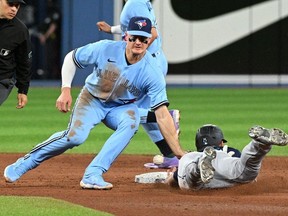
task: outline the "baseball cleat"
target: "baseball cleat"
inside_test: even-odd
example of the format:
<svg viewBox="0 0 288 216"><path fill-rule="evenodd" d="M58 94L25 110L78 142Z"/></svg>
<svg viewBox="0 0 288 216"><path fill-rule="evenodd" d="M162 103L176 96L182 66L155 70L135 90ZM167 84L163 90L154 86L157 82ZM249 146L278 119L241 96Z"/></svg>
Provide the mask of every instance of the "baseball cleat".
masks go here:
<svg viewBox="0 0 288 216"><path fill-rule="evenodd" d="M113 185L111 183L107 182L105 182L102 176L98 175L99 176L93 176L89 178L82 179L80 183L80 185L83 189L87 189L104 190L109 190L113 188Z"/></svg>
<svg viewBox="0 0 288 216"><path fill-rule="evenodd" d="M179 161L179 159L175 156L172 158L164 157L164 159L163 163L159 164L151 163L146 163L145 162L144 167L152 169L169 169L174 167L178 167Z"/></svg>
<svg viewBox="0 0 288 216"><path fill-rule="evenodd" d="M250 127L248 135L254 140L264 144L273 145L284 146L288 144L288 135L282 130L277 128L267 129L261 126L255 126L251 128Z"/></svg>
<svg viewBox="0 0 288 216"><path fill-rule="evenodd" d="M180 111L178 110L169 110L170 115L172 116L175 128L178 135L179 137L180 133Z"/></svg>
<svg viewBox="0 0 288 216"><path fill-rule="evenodd" d="M12 183L16 181L24 174L29 170L33 168L31 167L30 169L26 162L27 159L23 159L25 158L24 157L20 158L14 163L6 167L4 171L4 177L7 183Z"/></svg>
<svg viewBox="0 0 288 216"><path fill-rule="evenodd" d="M199 171L200 169L200 174L202 182L205 183L205 184L210 182L214 175L214 169L212 165L212 160L216 158L216 151L213 147L209 146L203 150L203 155L199 160L198 165Z"/></svg>

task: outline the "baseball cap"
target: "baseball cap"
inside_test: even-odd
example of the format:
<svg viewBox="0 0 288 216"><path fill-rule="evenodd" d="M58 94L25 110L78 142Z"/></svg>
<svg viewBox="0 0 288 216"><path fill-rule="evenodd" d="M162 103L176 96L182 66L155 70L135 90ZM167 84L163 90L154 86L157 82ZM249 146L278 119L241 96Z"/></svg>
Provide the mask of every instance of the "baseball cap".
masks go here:
<svg viewBox="0 0 288 216"><path fill-rule="evenodd" d="M225 144L227 141L224 137L222 130L217 126L212 124L206 124L199 128L196 134L195 141L197 151L203 151L205 147L209 146L218 147L220 147L219 146L222 140Z"/></svg>
<svg viewBox="0 0 288 216"><path fill-rule="evenodd" d="M19 3L26 4L23 0L7 0L8 3Z"/></svg>
<svg viewBox="0 0 288 216"><path fill-rule="evenodd" d="M145 17L132 17L129 22L127 30L127 33L131 35L134 35L148 37L150 38L151 36L151 30L152 26L151 21L149 18Z"/></svg>

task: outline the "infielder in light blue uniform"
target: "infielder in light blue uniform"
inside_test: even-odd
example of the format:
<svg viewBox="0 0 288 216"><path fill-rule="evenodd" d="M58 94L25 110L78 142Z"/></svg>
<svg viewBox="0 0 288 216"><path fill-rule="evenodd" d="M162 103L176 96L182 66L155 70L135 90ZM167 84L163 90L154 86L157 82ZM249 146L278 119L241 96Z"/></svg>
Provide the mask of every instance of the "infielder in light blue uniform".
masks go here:
<svg viewBox="0 0 288 216"><path fill-rule="evenodd" d="M122 34L123 39L125 39L125 33L127 29L129 21L131 17L138 16L148 17L152 23L152 36L147 50L149 51L157 62L157 66L159 67L162 72L164 77L167 75L168 67L168 63L162 49L162 43L161 36L159 30L157 26L157 22L153 8L150 0L126 0L126 2L121 13L120 17L120 21L121 25L115 26L109 26L106 22L102 21L97 23L99 30L107 33ZM154 112L149 112L150 108L150 99L147 95L140 100L136 102L137 106L138 104L141 121L140 122L148 134L151 139L158 147L161 152L164 156L164 163L160 165L156 165L152 163L145 164L146 167L151 168L166 168L173 167L178 165L178 161L177 157L172 157L174 156L171 150L162 135L157 124L158 123L151 123L149 116L153 116ZM179 119L180 115L178 110L170 110L171 114L175 120L176 124L176 129L179 134ZM147 117L149 122L147 123Z"/></svg>
<svg viewBox="0 0 288 216"><path fill-rule="evenodd" d="M113 162L125 148L138 129L140 119L138 109L134 102L140 99L147 94L151 99L151 109L155 111L158 123L163 135L171 148L177 156L181 157L184 153L179 144L178 138L173 121L167 107L169 103L167 98L165 80L154 59L148 51L146 51L151 34L151 22L148 18L142 17L133 17L130 21L128 30L126 36L128 41L116 41L104 40L86 45L68 53L65 58L62 69L62 92L56 102L56 106L60 112L69 112L72 101L71 94L71 84L77 67L84 68L89 65L94 65L93 72L86 78L85 85L80 93L74 106L68 128L64 131L53 134L50 138L39 144L23 157L17 160L14 164L7 166L4 172L4 176L7 182L13 182L19 179L23 174L39 165L44 161L83 143L87 138L91 130L97 125L102 122L108 127L115 131L108 139L99 153L88 166L80 183L82 188L97 189L110 189L114 186L103 179L102 174L107 172Z"/></svg>
<svg viewBox="0 0 288 216"><path fill-rule="evenodd" d="M285 146L288 144L288 135L280 129L275 128L269 129L259 126L250 127L248 134L252 139L250 143L246 145L242 151L240 158L238 157L230 157L234 154L226 150L217 150L207 142L208 147L205 148L203 152L191 152L184 155L180 160L178 169L166 179L166 183L172 186L176 186L183 190L189 190L210 189L231 187L240 184L248 183L254 181L257 177L260 171L261 165L264 158L272 148L272 145Z"/></svg>

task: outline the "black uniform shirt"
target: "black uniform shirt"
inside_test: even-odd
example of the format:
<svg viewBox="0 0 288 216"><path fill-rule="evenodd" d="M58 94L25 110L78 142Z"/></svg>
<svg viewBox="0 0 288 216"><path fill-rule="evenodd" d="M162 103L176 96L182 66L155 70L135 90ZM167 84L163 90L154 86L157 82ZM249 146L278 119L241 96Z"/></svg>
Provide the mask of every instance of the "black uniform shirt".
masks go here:
<svg viewBox="0 0 288 216"><path fill-rule="evenodd" d="M26 26L16 17L11 20L4 19L0 19L0 80L7 79L14 77L16 78L16 86L18 89L18 93L22 93L27 94L29 88L29 84L31 79L31 65L32 59L31 42L28 30Z"/></svg>

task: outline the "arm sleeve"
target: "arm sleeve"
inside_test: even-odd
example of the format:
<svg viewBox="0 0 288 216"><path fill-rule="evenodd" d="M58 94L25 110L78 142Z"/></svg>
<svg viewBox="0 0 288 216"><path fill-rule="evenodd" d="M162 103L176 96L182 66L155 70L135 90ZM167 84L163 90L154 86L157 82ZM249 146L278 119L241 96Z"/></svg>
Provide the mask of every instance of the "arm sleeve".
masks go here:
<svg viewBox="0 0 288 216"><path fill-rule="evenodd" d="M121 26L119 25L115 26L111 26L111 33L114 34L122 34Z"/></svg>
<svg viewBox="0 0 288 216"><path fill-rule="evenodd" d="M62 88L65 87L71 87L72 81L74 77L76 70L76 65L74 64L73 57L73 51L71 51L65 56L61 72L62 76Z"/></svg>

